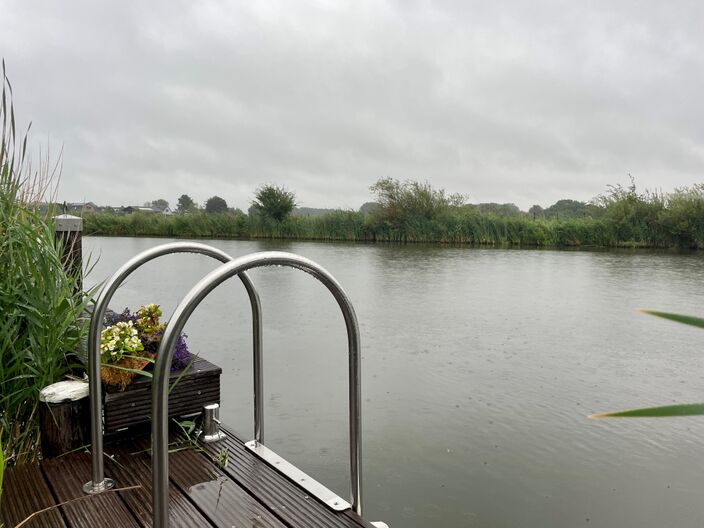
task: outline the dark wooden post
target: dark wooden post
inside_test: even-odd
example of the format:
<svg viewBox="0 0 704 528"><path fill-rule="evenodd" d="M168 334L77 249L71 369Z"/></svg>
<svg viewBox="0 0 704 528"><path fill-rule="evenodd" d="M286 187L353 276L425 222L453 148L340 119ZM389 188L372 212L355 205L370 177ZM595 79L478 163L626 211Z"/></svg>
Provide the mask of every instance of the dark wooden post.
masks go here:
<svg viewBox="0 0 704 528"><path fill-rule="evenodd" d="M70 273L78 277L77 289L82 291L82 240L83 218L65 214L54 216L56 235L57 241L61 242L63 250L63 260L66 270Z"/></svg>
<svg viewBox="0 0 704 528"><path fill-rule="evenodd" d="M43 388L40 392L39 416L42 454L44 458L54 457L90 442L88 433L90 420L88 409L88 383L79 381L61 381ZM53 217L55 228L55 239L62 252L61 260L67 273L76 278L75 293L82 294L82 232L83 222L82 218L66 214Z"/></svg>
<svg viewBox="0 0 704 528"><path fill-rule="evenodd" d="M48 386L40 391L40 404L39 411L42 454L44 458L55 457L90 443L88 428L90 421L88 409L88 383L81 381L62 381Z"/></svg>

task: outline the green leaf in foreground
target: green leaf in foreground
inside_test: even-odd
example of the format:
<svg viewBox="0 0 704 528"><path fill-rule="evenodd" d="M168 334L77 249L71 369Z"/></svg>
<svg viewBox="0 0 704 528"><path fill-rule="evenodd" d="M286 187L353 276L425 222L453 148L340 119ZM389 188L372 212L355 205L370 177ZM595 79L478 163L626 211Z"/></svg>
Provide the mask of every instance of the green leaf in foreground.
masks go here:
<svg viewBox="0 0 704 528"><path fill-rule="evenodd" d="M693 416L704 415L704 403L696 403L694 404L681 404L629 410L598 413L589 416L590 419L622 418L662 417L687 416Z"/></svg>
<svg viewBox="0 0 704 528"><path fill-rule="evenodd" d="M124 367L118 365L107 363L102 363L101 366L102 367L110 368L129 372L150 378L153 378L153 373L139 369L135 369Z"/></svg>
<svg viewBox="0 0 704 528"><path fill-rule="evenodd" d="M641 312L677 322L697 327L704 328L704 319L696 317L678 314L648 310L641 310Z"/></svg>

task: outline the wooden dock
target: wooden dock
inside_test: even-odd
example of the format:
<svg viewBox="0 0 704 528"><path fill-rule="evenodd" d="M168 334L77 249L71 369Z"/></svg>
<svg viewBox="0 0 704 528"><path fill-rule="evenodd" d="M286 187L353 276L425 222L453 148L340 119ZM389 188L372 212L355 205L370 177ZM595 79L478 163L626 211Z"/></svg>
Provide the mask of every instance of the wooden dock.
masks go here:
<svg viewBox="0 0 704 528"><path fill-rule="evenodd" d="M246 449L243 442L225 429L226 437L222 442L202 445L202 450L190 448L170 453L170 527L267 528L375 528L352 511L335 512ZM14 467L7 470L0 509L0 525L3 521L6 528L12 528L34 513L58 504L67 503L33 516L22 528L146 528L152 526L151 463L149 451L149 436L143 434L106 443L106 475L116 479L116 490L89 496L83 493L82 486L91 476L91 459L89 453L81 452L43 461L39 464Z"/></svg>

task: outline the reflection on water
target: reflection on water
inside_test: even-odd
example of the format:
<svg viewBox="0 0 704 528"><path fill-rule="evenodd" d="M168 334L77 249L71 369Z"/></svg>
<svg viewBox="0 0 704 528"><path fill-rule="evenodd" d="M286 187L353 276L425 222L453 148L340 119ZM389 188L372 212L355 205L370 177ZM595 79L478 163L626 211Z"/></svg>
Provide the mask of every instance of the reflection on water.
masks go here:
<svg viewBox="0 0 704 528"><path fill-rule="evenodd" d="M701 315L703 255L635 252L543 251L257 241L209 241L232 256L273 249L295 252L319 262L338 279L354 302L362 332L365 516L399 527L530 526L700 526L704 520L701 500L704 420L689 418L675 420L591 421L584 418L592 412L644 405L700 401L704 373L700 331L638 314L640 307ZM261 295L264 315L266 442L271 448L343 496L348 496L346 357L345 327L336 304L325 288L306 273L284 268L252 270L250 274ZM228 281L213 292L196 311L186 328L191 348L223 367L221 418L246 440L252 437L251 315L246 294L239 281ZM136 272L116 295L114 309L158 301L169 315L185 293L217 263L199 255L166 256ZM84 248L101 257L87 282L103 280L136 252L170 240L87 237Z"/></svg>
<svg viewBox="0 0 704 528"><path fill-rule="evenodd" d="M264 526L278 525L277 520L255 499L221 472L212 466L203 463L203 455L192 450L178 450L169 454L170 476L180 489L184 490L201 511L207 511L210 518L219 526L235 526L245 528L260 528ZM170 509L171 523L180 526L193 526L194 519L188 515L188 510L181 501L175 500Z"/></svg>

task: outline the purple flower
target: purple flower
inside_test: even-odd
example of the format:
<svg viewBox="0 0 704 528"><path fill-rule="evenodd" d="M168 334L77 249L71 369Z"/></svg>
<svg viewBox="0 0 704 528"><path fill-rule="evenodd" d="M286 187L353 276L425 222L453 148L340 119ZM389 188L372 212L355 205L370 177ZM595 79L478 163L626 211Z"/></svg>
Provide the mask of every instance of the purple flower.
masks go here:
<svg viewBox="0 0 704 528"><path fill-rule="evenodd" d="M186 341L187 335L182 333L178 338L175 347L171 367L171 371L176 371L185 368L191 360L192 355L189 351ZM107 309L104 319L104 326L106 327L114 325L119 322L131 322L135 325L139 318L136 314L132 314L127 307L120 313ZM147 352L156 353L165 330L161 327L146 335L141 332L139 336L143 343L144 349Z"/></svg>
<svg viewBox="0 0 704 528"><path fill-rule="evenodd" d="M130 313L129 308L125 308L122 313L118 313L110 309L106 310L106 313L104 319L104 327L112 326L118 322L127 322L132 321L133 325L137 320L137 316Z"/></svg>
<svg viewBox="0 0 704 528"><path fill-rule="evenodd" d="M176 343L172 360L171 371L179 370L185 368L191 360L192 356L188 349L186 342L187 334L181 334L178 338Z"/></svg>

